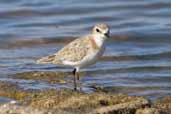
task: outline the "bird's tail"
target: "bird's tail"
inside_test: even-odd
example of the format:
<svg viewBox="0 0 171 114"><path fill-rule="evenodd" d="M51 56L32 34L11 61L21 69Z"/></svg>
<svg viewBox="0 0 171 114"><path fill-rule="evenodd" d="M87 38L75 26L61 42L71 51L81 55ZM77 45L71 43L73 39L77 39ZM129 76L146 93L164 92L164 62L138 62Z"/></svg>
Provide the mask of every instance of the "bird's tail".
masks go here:
<svg viewBox="0 0 171 114"><path fill-rule="evenodd" d="M51 55L49 56L43 57L37 60L36 61L37 64L48 64L53 62L55 58L55 55Z"/></svg>

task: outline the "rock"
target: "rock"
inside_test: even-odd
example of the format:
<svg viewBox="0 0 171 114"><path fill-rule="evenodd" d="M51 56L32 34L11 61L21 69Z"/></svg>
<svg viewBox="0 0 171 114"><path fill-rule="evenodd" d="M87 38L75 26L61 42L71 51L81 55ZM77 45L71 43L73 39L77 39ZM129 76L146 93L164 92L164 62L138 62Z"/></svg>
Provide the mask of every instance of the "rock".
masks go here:
<svg viewBox="0 0 171 114"><path fill-rule="evenodd" d="M45 71L47 72L39 71L31 71L29 72L24 72L18 73L11 75L9 75L10 78L17 79L33 80L43 81L47 82L51 84L66 84L66 83L63 79L68 76L72 74L68 72L59 72Z"/></svg>
<svg viewBox="0 0 171 114"><path fill-rule="evenodd" d="M141 97L124 95L123 94L111 95L113 94L94 93L88 94L82 93L66 90L55 91L51 91L47 90L49 91L35 95L34 96L31 100L31 101L28 100L26 104L19 103L21 104L10 103L0 106L0 114L105 114L111 113L122 114L134 114L136 110L136 109L140 108L149 103L147 100Z"/></svg>
<svg viewBox="0 0 171 114"><path fill-rule="evenodd" d="M149 103L145 98L144 100L141 96L140 98L136 99L123 103L119 103L114 105L103 107L98 108L91 112L90 114L134 114L136 110L142 107L144 107L144 106L149 104Z"/></svg>
<svg viewBox="0 0 171 114"><path fill-rule="evenodd" d="M158 110L154 108L147 108L143 109L138 109L135 114L160 114Z"/></svg>
<svg viewBox="0 0 171 114"><path fill-rule="evenodd" d="M45 111L41 111L37 109L35 109L31 107L27 107L15 105L15 104L14 104L9 103L5 104L1 106L0 107L0 114L45 114Z"/></svg>
<svg viewBox="0 0 171 114"><path fill-rule="evenodd" d="M29 93L25 91L21 88L15 83L11 83L3 81L0 81L0 96L9 97L7 98L17 99L18 100L23 99L29 96Z"/></svg>
<svg viewBox="0 0 171 114"><path fill-rule="evenodd" d="M149 101L142 97L136 96L131 96L124 94L100 93L102 92L99 92L87 93L72 91L74 90L64 89L59 90L51 89L50 89L39 91L24 90L16 85L17 84L10 84L6 82L0 82L0 95L2 96L6 96L15 100L17 101L15 102L13 102L0 106L0 114L105 114L112 114L110 113L119 114L135 114L136 110L143 107L147 106L149 103ZM18 100L19 102L20 103L16 104L17 102Z"/></svg>
<svg viewBox="0 0 171 114"><path fill-rule="evenodd" d="M67 111L68 113L75 114L86 114L88 113L92 114L97 113L108 113L113 111L118 113L129 114L135 113L136 109L143 107L149 103L148 100L144 99L143 97L131 96L126 95L122 94L113 94L97 93L93 93L89 94L77 92L66 90L62 90L55 92L56 91L51 91L36 95L36 97L34 98L29 102L32 107L34 107L46 109L51 109Z"/></svg>
<svg viewBox="0 0 171 114"><path fill-rule="evenodd" d="M163 114L171 114L171 97L167 96L169 97L166 97L159 99L153 103L152 107L159 109L159 111Z"/></svg>

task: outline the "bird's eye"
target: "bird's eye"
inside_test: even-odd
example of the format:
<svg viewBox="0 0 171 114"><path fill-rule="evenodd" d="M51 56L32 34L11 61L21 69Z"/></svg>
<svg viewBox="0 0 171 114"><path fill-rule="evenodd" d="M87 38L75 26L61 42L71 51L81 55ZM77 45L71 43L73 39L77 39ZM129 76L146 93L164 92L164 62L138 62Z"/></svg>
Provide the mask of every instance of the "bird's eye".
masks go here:
<svg viewBox="0 0 171 114"><path fill-rule="evenodd" d="M100 32L100 30L98 29L95 30L98 32Z"/></svg>

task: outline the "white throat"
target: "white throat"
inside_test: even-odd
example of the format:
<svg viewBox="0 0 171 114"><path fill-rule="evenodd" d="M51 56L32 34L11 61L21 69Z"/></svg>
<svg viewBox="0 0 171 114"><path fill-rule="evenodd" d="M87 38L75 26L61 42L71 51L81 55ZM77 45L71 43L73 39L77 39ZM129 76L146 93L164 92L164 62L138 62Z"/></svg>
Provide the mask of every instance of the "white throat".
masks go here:
<svg viewBox="0 0 171 114"><path fill-rule="evenodd" d="M96 43L99 47L102 47L104 44L106 38L103 37L99 35L95 34L94 36L93 34L93 38Z"/></svg>

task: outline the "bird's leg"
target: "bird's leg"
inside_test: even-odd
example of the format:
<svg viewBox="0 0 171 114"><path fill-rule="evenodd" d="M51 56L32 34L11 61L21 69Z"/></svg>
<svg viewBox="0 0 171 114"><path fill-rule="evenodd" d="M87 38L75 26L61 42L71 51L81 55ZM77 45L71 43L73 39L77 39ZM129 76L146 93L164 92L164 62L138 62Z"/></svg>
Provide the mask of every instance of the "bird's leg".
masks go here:
<svg viewBox="0 0 171 114"><path fill-rule="evenodd" d="M82 91L82 87L81 80L79 74L79 70L81 69L77 68L76 69L76 73L77 79L79 83L79 85L78 85L80 89L80 91Z"/></svg>
<svg viewBox="0 0 171 114"><path fill-rule="evenodd" d="M77 78L79 81L80 92L82 92L82 85L81 80L78 73L77 74Z"/></svg>
<svg viewBox="0 0 171 114"><path fill-rule="evenodd" d="M77 76L77 80L80 80L80 77L78 72L76 72Z"/></svg>
<svg viewBox="0 0 171 114"><path fill-rule="evenodd" d="M75 67L73 71L74 79L74 90L77 91L77 87L76 76L77 74L76 69Z"/></svg>

